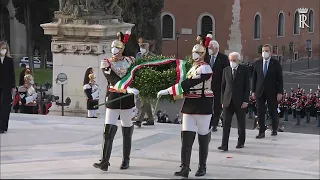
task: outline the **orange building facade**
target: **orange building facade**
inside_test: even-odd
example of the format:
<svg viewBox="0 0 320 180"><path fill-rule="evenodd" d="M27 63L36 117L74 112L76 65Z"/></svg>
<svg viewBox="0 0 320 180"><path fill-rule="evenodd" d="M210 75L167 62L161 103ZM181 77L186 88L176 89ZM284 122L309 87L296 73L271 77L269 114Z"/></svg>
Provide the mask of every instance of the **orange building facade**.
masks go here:
<svg viewBox="0 0 320 180"><path fill-rule="evenodd" d="M220 52L227 54L233 51L241 52L244 62L251 62L260 57L258 47L263 44L270 44L274 46L274 51L275 55L282 56L286 59L292 58L297 59L307 57L306 41L311 39L312 49L312 57L319 57L320 53L320 35L319 12L320 0L270 0L266 1L258 0L200 0L196 1L190 0L164 0L164 7L162 11L162 30L163 44L162 51L164 55L178 55L179 59L191 54L192 47L196 42L196 37L200 34L205 35L208 33L212 33L214 39L218 41L220 45ZM300 28L300 14L306 15L306 23L309 27L305 26L304 28ZM307 8L308 12L304 14L299 12L299 8ZM292 53L289 53L289 43L293 42L293 48Z"/></svg>

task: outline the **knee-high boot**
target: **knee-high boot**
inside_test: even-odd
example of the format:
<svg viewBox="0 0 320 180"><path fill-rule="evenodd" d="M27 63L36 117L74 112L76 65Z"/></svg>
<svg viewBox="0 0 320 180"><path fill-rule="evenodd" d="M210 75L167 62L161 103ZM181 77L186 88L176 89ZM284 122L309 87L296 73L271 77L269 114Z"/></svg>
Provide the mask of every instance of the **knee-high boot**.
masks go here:
<svg viewBox="0 0 320 180"><path fill-rule="evenodd" d="M120 169L128 169L129 167L130 156L131 150L132 140L132 136L134 128L134 126L130 126L132 127L122 127L123 143L123 158L122 163L120 167Z"/></svg>
<svg viewBox="0 0 320 180"><path fill-rule="evenodd" d="M194 141L196 133L191 131L183 131L182 134L182 140L181 157L181 165L182 163L181 170L173 174L176 176L188 177L190 169L190 162L192 150L192 148Z"/></svg>
<svg viewBox="0 0 320 180"><path fill-rule="evenodd" d="M199 135L198 133L199 150L199 166L197 171L195 175L196 176L204 176L206 173L206 165L208 154L209 147L209 143L211 139L211 132L210 132L206 135Z"/></svg>
<svg viewBox="0 0 320 180"><path fill-rule="evenodd" d="M104 134L104 141L102 145L103 145L102 152L102 158L100 162L99 163L95 163L92 165L96 168L99 168L104 171L107 171L110 164L109 162L111 154L113 142L118 127L115 125L107 124L105 125Z"/></svg>

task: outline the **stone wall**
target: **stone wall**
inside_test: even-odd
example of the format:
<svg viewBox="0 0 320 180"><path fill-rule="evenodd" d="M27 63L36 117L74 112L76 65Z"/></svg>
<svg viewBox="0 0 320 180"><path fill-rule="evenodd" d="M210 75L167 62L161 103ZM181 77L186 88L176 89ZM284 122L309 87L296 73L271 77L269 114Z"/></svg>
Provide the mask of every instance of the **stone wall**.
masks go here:
<svg viewBox="0 0 320 180"><path fill-rule="evenodd" d="M232 7L232 17L233 17L231 26L229 27L230 32L229 37L231 38L227 41L228 47L228 48L229 49L225 50L225 54L227 55L232 52L238 52L241 54L242 54L242 50L241 33L240 24L241 12L240 14L241 10L240 0L234 0L234 3Z"/></svg>

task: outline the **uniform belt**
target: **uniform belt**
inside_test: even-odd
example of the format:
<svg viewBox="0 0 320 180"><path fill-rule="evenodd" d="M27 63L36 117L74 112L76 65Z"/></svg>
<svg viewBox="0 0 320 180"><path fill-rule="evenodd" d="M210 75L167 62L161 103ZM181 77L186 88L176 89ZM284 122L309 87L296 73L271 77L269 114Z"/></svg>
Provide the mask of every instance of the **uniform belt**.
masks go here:
<svg viewBox="0 0 320 180"><path fill-rule="evenodd" d="M212 93L207 93L203 94L185 94L185 97L188 98L199 98L204 96L205 97L214 97L214 94Z"/></svg>
<svg viewBox="0 0 320 180"><path fill-rule="evenodd" d="M203 94L203 93L202 89L198 90L193 89L189 90L189 93L187 94L199 94L199 95ZM204 94L209 94L214 92L211 90L204 90Z"/></svg>

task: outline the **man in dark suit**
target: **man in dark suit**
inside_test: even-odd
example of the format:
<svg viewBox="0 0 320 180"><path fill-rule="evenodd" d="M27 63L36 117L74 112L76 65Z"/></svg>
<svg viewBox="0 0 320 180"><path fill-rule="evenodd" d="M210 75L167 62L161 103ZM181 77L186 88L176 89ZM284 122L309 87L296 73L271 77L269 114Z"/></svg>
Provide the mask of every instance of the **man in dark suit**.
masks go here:
<svg viewBox="0 0 320 180"><path fill-rule="evenodd" d="M282 69L280 64L277 60L273 59L271 51L272 49L271 45L266 44L262 48L262 59L258 60L254 63L254 67L252 87L252 92L253 92L252 96L257 100L257 104L259 124L260 127L258 136L256 136L257 140L265 137L265 115L266 111L265 104L267 101L269 113L271 117L272 121L272 135L276 137L278 128L278 115L277 111L278 103L282 98L283 90L283 78Z"/></svg>
<svg viewBox="0 0 320 180"><path fill-rule="evenodd" d="M9 48L7 44L7 43L2 41L1 43L0 41L0 133L4 133L7 132L8 128L8 124L11 106L12 98L12 93L15 89L15 76L13 59L10 56Z"/></svg>
<svg viewBox="0 0 320 180"><path fill-rule="evenodd" d="M212 131L217 131L217 127L219 122L219 120L221 113L222 108L221 105L221 84L223 69L228 66L229 66L229 63L228 56L219 52L219 44L216 40L211 40L208 47L208 52L210 56L210 61L208 62L210 65L212 69L213 73L211 85L212 90L214 94L214 104L213 108L214 112L212 117L211 120Z"/></svg>
<svg viewBox="0 0 320 180"><path fill-rule="evenodd" d="M228 151L228 147L229 137L231 125L233 114L236 114L238 125L238 142L235 148L243 148L245 141L245 125L246 125L245 121L246 107L248 106L250 90L250 86L248 68L244 65L240 65L240 59L241 57L239 53L235 52L229 54L230 67L224 68L222 78L221 90L222 96L221 100L223 108L224 115L223 130L222 145L218 148L219 150Z"/></svg>

